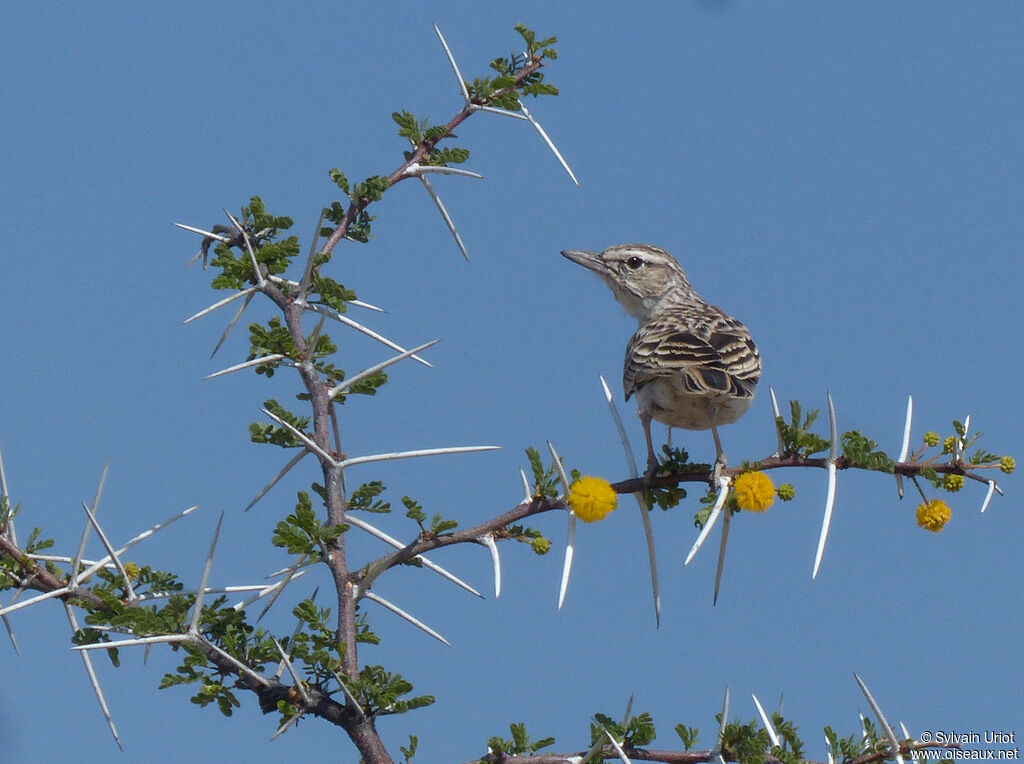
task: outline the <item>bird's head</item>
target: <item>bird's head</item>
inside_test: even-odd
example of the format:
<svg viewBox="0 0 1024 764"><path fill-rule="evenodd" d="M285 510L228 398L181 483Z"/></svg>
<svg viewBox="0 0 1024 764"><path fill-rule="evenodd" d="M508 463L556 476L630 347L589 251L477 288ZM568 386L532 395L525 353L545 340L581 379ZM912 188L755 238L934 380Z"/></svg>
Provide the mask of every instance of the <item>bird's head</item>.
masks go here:
<svg viewBox="0 0 1024 764"><path fill-rule="evenodd" d="M694 297L693 289L680 265L666 250L647 244L622 244L610 247L600 252L581 250L563 250L562 255L599 275L609 286L624 309L640 321L647 319L653 310L666 296Z"/></svg>

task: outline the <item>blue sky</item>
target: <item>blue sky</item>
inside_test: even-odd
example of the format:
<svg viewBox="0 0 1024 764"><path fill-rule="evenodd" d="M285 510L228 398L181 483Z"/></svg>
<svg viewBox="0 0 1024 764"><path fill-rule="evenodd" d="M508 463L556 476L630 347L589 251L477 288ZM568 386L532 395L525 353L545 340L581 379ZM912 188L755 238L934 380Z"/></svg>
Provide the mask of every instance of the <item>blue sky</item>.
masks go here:
<svg viewBox="0 0 1024 764"><path fill-rule="evenodd" d="M305 247L320 207L335 197L330 166L357 178L394 170L404 148L389 115L399 108L443 122L460 107L454 81L430 25L439 23L468 78L517 46L516 22L560 38L548 76L563 94L528 104L571 163L583 186L576 190L530 128L514 121L476 115L457 131L483 181L443 178L435 182L471 253L465 263L422 188L403 182L377 204L373 243L340 247L331 274L387 314L352 314L406 347L443 337L428 354L436 369L400 364L376 399L350 399L341 417L346 449L355 454L449 445L499 444L503 451L367 468L350 479L385 481L393 503L406 494L468 526L516 505L524 448L551 439L572 467L615 480L626 476L620 446L600 393L599 373L620 393L621 352L634 326L599 281L557 252L644 240L675 252L699 292L749 325L765 359L762 392L745 418L721 432L732 462L766 456L775 446L766 386L818 408L832 391L841 429L860 429L895 454L908 393L915 395L915 439L969 413L988 450L1024 456L1019 400L1024 149L1020 148L1023 10L1016 3L704 3L480 3L280 4L21 5L0 30L0 199L6 239L0 444L13 497L25 507L20 527L43 526L66 549L75 543L104 462L112 465L99 516L118 541L194 503L203 508L140 552L140 560L175 570L195 584L218 513L227 513L212 582L248 583L285 564L269 533L313 473L288 479L248 515L240 510L287 458L249 443L246 429L267 397L288 400L298 387L290 375L202 377L244 358L249 347L241 330L209 361L228 314L183 327L181 320L214 300L207 273L183 268L199 243L170 222L208 226L259 193L273 213L291 215ZM983 516L979 485L948 498L954 519L936 536L915 527L913 496L899 502L891 477L842 473L831 536L818 580L809 578L826 489L823 472L777 475L796 484L797 498L762 515L735 518L719 604L711 606L716 542L683 569L696 500L653 517L662 575L663 624L654 628L638 511L628 501L606 522L581 528L568 600L555 611L565 520L547 515L536 523L555 543L547 558L505 547L505 592L482 602L415 570L379 582L375 591L412 610L455 643L449 650L384 612L372 614L384 646L364 653L439 698L434 707L379 724L392 749L419 734L423 762L469 760L514 720L569 751L582 747L591 713L621 714L630 695L659 725L658 746L672 747L676 722L699 727L708 747L725 685L733 690L733 717L753 718L750 691L797 722L813 759L823 759L822 725L853 733L866 706L851 676L858 671L891 717L913 731L1022 729L1022 490L1013 476ZM341 732L317 720L267 745L275 725L248 696L233 720L189 704L186 689L154 690L175 656L160 650L99 671L131 761L298 759L330 749L356 760ZM11 615L23 654L1 646L0 738L10 759L102 761L115 754L57 606ZM492 584L485 550L457 549L433 557L486 591ZM387 358L388 351L363 337L331 329L351 372ZM712 458L709 433L675 434L695 458ZM394 536L412 538L412 524L399 514L379 521ZM631 404L619 403L636 450L644 441ZM289 609L280 605L268 625L290 634ZM358 560L384 551L360 536ZM268 319L267 306L253 305L248 320Z"/></svg>

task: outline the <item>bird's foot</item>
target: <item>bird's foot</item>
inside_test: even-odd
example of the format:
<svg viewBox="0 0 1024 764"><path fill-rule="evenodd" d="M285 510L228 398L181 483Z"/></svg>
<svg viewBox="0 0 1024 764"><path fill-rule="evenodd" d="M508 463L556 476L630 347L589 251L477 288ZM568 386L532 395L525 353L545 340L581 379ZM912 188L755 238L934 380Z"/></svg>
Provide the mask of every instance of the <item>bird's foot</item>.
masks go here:
<svg viewBox="0 0 1024 764"><path fill-rule="evenodd" d="M712 470L712 476L711 480L712 486L716 491L723 471L727 465L726 457L720 453L717 457Z"/></svg>

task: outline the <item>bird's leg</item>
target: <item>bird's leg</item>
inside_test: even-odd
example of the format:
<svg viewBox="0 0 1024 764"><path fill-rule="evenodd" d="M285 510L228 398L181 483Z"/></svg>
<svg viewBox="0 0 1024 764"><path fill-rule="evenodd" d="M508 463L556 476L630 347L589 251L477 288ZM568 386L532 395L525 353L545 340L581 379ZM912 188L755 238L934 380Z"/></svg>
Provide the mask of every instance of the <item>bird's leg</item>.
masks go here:
<svg viewBox="0 0 1024 764"><path fill-rule="evenodd" d="M645 480L648 480L655 475L660 465L654 451L651 433L651 419L650 415L641 415L641 421L645 436L648 456L647 469L645 473Z"/></svg>
<svg viewBox="0 0 1024 764"><path fill-rule="evenodd" d="M714 419L716 410L714 406L708 403L708 414L715 445L716 449L716 458L713 469L712 478L712 485L717 486L722 471L726 466L727 463Z"/></svg>

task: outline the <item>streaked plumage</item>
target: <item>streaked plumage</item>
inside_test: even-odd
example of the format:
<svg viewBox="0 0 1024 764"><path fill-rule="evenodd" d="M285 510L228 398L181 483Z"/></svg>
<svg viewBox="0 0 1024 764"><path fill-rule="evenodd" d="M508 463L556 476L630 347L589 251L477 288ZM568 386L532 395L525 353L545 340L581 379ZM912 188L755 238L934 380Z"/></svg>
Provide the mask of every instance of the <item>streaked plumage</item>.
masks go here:
<svg viewBox="0 0 1024 764"><path fill-rule="evenodd" d="M713 430L718 461L724 461L716 426L735 422L751 405L761 369L760 355L745 325L716 307L708 304L696 293L676 260L666 251L647 244L625 244L611 247L599 253L577 250L562 251L563 255L597 273L608 284L622 306L638 320L639 327L627 345L622 384L627 400L635 394L647 441L649 464L656 464L650 433L651 418L670 426L693 430Z"/></svg>

